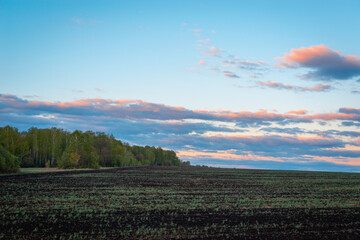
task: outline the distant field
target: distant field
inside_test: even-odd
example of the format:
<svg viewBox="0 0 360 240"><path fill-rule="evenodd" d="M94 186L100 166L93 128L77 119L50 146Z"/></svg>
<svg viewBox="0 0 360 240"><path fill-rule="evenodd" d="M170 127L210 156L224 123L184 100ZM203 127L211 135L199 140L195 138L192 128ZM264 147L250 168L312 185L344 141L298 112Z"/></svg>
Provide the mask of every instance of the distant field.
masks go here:
<svg viewBox="0 0 360 240"><path fill-rule="evenodd" d="M247 170L185 167L140 167L138 168L51 172L0 176L0 239L180 239L323 239L360 239L360 173L336 173L285 171Z"/></svg>

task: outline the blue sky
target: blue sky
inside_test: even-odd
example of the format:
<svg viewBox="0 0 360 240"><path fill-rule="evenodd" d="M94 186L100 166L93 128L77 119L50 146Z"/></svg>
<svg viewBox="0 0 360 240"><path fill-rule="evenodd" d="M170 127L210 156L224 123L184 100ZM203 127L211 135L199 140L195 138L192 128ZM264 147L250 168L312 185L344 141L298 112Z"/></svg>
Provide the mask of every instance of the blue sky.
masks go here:
<svg viewBox="0 0 360 240"><path fill-rule="evenodd" d="M220 166L280 169L302 169L344 171L360 171L360 140L359 136L360 116L360 33L358 29L360 1L143 1L9 1L0 1L0 124L16 126L22 131L31 126L43 127L56 126L68 129L99 130L114 133L116 137L134 144L153 145L174 149L182 159L197 163Z"/></svg>

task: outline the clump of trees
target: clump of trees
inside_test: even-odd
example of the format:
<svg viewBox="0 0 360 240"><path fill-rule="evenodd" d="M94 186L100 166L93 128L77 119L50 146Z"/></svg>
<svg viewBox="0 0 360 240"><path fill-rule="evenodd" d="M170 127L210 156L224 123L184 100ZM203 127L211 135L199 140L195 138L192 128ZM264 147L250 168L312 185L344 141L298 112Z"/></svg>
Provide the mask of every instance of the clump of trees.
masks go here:
<svg viewBox="0 0 360 240"><path fill-rule="evenodd" d="M136 166L152 165L163 166L189 166L190 162L183 162L177 157L175 152L170 150L165 150L159 147L141 146L132 146L119 140L115 139L113 135L109 135L102 132L95 132L89 131L83 132L77 130L71 133L62 129L56 128L40 129L33 127L27 131L19 132L18 129L10 126L0 127L0 171L15 171L19 166L24 167L49 167L72 168L88 168L111 167Z"/></svg>

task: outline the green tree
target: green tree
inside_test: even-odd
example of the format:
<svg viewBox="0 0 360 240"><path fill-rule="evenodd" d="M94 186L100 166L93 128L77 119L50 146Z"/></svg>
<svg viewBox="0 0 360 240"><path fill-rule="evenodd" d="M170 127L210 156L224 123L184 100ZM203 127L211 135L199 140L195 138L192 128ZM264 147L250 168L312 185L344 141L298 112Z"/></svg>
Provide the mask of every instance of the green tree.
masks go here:
<svg viewBox="0 0 360 240"><path fill-rule="evenodd" d="M184 163L176 157L176 152L148 146L132 146L117 139L112 135L108 135L102 132L95 132L90 131L84 132L77 130L71 133L54 127L52 128L40 129L33 127L27 131L19 132L18 129L10 126L0 127L0 145L2 146L1 165L5 170L5 166L16 166L19 161L22 167L41 167L48 166L52 167L57 166L65 168L98 168L99 166L114 167L130 166L153 165L173 165L177 166L184 165L189 165L189 163Z"/></svg>
<svg viewBox="0 0 360 240"><path fill-rule="evenodd" d="M15 155L12 154L8 151L0 144L0 172L16 172L18 169L19 168L18 159Z"/></svg>

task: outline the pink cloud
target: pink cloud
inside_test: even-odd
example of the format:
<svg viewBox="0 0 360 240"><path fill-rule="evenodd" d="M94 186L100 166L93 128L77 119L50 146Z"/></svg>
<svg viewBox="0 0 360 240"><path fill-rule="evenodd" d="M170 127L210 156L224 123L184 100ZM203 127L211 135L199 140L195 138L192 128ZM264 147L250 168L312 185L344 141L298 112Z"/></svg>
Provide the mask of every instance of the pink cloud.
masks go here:
<svg viewBox="0 0 360 240"><path fill-rule="evenodd" d="M354 141L353 145L358 146L360 146L360 138L355 140Z"/></svg>
<svg viewBox="0 0 360 240"><path fill-rule="evenodd" d="M213 46L212 45L209 49L209 51L204 52L205 56L211 56L220 57L220 53L225 51L223 49L219 49Z"/></svg>
<svg viewBox="0 0 360 240"><path fill-rule="evenodd" d="M274 66L278 67L293 68L298 68L302 67L307 68L313 70L306 74L302 74L301 77L306 79L311 78L326 80L336 79L343 80L350 79L357 76L360 76L360 58L355 56L347 55L348 56L341 55L339 51L335 51L330 49L324 45L320 45L316 46L313 46L296 49L291 49L290 54L287 54L282 57L276 59L280 61Z"/></svg>
<svg viewBox="0 0 360 240"><path fill-rule="evenodd" d="M306 155L302 156L316 161L323 161L332 163L337 164L347 165L354 166L360 166L360 158L356 158L342 157L335 157L319 156Z"/></svg>
<svg viewBox="0 0 360 240"><path fill-rule="evenodd" d="M277 64L276 65L276 66L287 67L295 67L299 64L305 64L308 62L321 57L340 53L337 51L333 51L324 45L319 45L317 46L305 47L297 49L291 49L291 53L277 59L283 60Z"/></svg>
<svg viewBox="0 0 360 240"><path fill-rule="evenodd" d="M25 95L24 98L39 98L39 96L37 95Z"/></svg>
<svg viewBox="0 0 360 240"><path fill-rule="evenodd" d="M284 162L284 160L280 158L276 157L266 156L256 155L249 153L247 153L240 155L237 153L230 150L211 152L204 151L190 150L177 150L177 155L181 158L189 160L190 159L208 158L215 159L220 159L236 161L249 161L247 160L256 161L269 161Z"/></svg>
<svg viewBox="0 0 360 240"><path fill-rule="evenodd" d="M281 119L289 118L292 119L297 118L299 117L290 114L270 113L265 110L258 111L256 112L244 111L236 112L221 110L217 111L195 110L193 111L195 112L213 116L219 118L231 120L241 119L246 120L256 120L273 121Z"/></svg>
<svg viewBox="0 0 360 240"><path fill-rule="evenodd" d="M215 52L205 52L204 55L207 56L215 57L219 57L219 55Z"/></svg>
<svg viewBox="0 0 360 240"><path fill-rule="evenodd" d="M235 141L233 142L238 142L248 144L263 144L268 146L289 145L297 145L302 144L314 146L327 146L332 144L338 140L336 140L319 136L311 137L284 136L280 136L270 135L264 136L242 135L235 135L227 136L219 135L215 135L208 138L214 138Z"/></svg>
<svg viewBox="0 0 360 240"><path fill-rule="evenodd" d="M319 84L312 87L305 87L294 85L288 84L284 84L280 82L267 81L267 82L258 81L257 83L261 86L266 87L279 89L283 89L299 91L306 92L306 91L315 92L323 92L328 90L332 88L331 85L327 84Z"/></svg>
<svg viewBox="0 0 360 240"><path fill-rule="evenodd" d="M223 72L223 76L231 78L240 78L238 75L230 71L221 71Z"/></svg>
<svg viewBox="0 0 360 240"><path fill-rule="evenodd" d="M356 114L337 113L322 113L318 114L308 115L301 117L304 119L309 119L326 120L360 120L360 115Z"/></svg>
<svg viewBox="0 0 360 240"><path fill-rule="evenodd" d="M213 46L211 48L210 46L210 51L215 52L224 52L224 50L223 49L219 49Z"/></svg>
<svg viewBox="0 0 360 240"><path fill-rule="evenodd" d="M305 110L301 109L303 110L299 110L295 111L294 110L286 112L289 114L303 115L307 113L309 111Z"/></svg>
<svg viewBox="0 0 360 240"><path fill-rule="evenodd" d="M289 111L286 113L275 113L264 110L254 112L246 111L241 111L237 112L222 110L217 111L197 110L191 110L180 107L174 107L161 104L151 103L138 100L129 100L125 99L119 100L104 99L100 98L86 99L82 99L70 102L53 102L32 100L30 101L21 99L11 95L0 94L0 103L3 109L13 109L8 111L24 112L28 114L51 113L65 113L71 115L86 115L99 116L104 115L113 116L121 118L140 119L157 119L168 120L191 119L213 120L224 121L236 121L250 123L267 121L274 122L286 122L290 120L309 122L313 120L322 120L326 121L337 120L349 120L360 121L360 109L350 108L340 108L338 113L319 113L311 115L307 114L306 110L294 111Z"/></svg>
<svg viewBox="0 0 360 240"><path fill-rule="evenodd" d="M206 65L206 61L204 60L200 60L198 63L198 65Z"/></svg>

